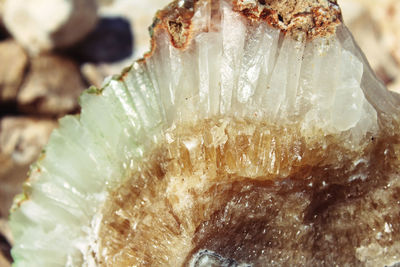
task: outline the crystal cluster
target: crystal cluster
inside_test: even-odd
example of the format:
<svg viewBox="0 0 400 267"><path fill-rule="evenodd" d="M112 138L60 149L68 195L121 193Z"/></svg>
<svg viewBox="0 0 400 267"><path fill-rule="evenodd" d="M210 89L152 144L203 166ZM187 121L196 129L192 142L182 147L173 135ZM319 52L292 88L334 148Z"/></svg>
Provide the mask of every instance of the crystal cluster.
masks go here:
<svg viewBox="0 0 400 267"><path fill-rule="evenodd" d="M102 89L90 88L81 97L82 114L63 118L39 161L33 167L23 195L16 199L11 221L16 244L12 251L16 266L277 266L293 265L314 266L386 266L400 261L400 249L399 110L399 97L388 91L375 77L362 53L341 21L341 12L335 1L319 0L284 1L226 0L174 1L158 13L151 28L152 50L120 75L106 80Z"/></svg>

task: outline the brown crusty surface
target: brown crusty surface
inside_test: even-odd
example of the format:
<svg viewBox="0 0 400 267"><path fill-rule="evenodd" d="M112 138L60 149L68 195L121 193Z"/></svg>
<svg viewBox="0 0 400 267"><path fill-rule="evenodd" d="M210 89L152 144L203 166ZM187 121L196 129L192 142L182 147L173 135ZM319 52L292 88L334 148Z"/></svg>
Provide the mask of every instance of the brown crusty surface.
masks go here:
<svg viewBox="0 0 400 267"><path fill-rule="evenodd" d="M152 36L158 36L157 32L163 30L167 31L170 36L171 44L175 47L181 49L185 49L196 32L205 29L195 29L193 26L193 17L197 8L206 2L214 8L224 1L231 5L233 10L241 14L250 23L256 23L258 22L267 23L272 27L277 28L296 39L305 39L310 40L319 37L328 36L335 33L337 26L341 24L341 11L336 0L185 0L176 0L157 13L150 31ZM152 38L152 50L145 57L150 56L155 48L155 40Z"/></svg>

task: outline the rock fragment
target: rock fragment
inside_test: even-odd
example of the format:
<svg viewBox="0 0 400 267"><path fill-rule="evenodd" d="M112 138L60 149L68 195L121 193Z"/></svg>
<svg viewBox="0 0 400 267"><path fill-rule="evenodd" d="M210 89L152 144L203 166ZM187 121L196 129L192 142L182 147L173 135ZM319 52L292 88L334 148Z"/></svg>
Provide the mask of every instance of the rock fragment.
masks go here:
<svg viewBox="0 0 400 267"><path fill-rule="evenodd" d="M25 71L28 64L28 58L25 52L19 44L13 40L8 40L0 43L0 102L15 101L16 99L19 88L22 82Z"/></svg>
<svg viewBox="0 0 400 267"><path fill-rule="evenodd" d="M97 20L97 0L35 0L31 1L19 0L7 0L4 5L4 22L7 28L18 41L32 53L36 54L41 51L47 51L56 48L62 48L70 46L80 40L95 27Z"/></svg>
<svg viewBox="0 0 400 267"><path fill-rule="evenodd" d="M11 266L11 265L1 253L0 254L0 266L4 267L8 267Z"/></svg>
<svg viewBox="0 0 400 267"><path fill-rule="evenodd" d="M23 83L17 98L19 107L22 111L45 115L56 116L61 115L75 111L78 106L77 98L86 87L86 85L82 79L78 64L72 60L58 55L43 55L32 59L30 69Z"/></svg>
<svg viewBox="0 0 400 267"><path fill-rule="evenodd" d="M398 26L400 25L400 2L396 0L385 0L381 1L372 1L368 2L371 9L382 31L382 36L383 42L387 48L397 60L398 64L400 64L400 30Z"/></svg>
<svg viewBox="0 0 400 267"><path fill-rule="evenodd" d="M21 184L26 178L29 166L38 156L44 145L48 140L50 133L55 127L56 123L50 120L37 120L29 118L5 117L0 120L0 212L0 267L10 266L11 257L9 253L10 246L13 242L11 232L7 220L13 197L20 192Z"/></svg>
<svg viewBox="0 0 400 267"><path fill-rule="evenodd" d="M386 83L388 82L397 75L398 68L394 59L390 51L386 46L382 38L383 34L383 30L376 18L371 12L370 8L365 2L354 0L344 0L341 4L344 19L346 24L352 32L354 37L367 57L371 66L380 78L382 80Z"/></svg>
<svg viewBox="0 0 400 267"><path fill-rule="evenodd" d="M40 152L47 141L52 130L56 127L56 123L51 120L40 120L28 118L6 117L0 120L0 203L0 217L7 217L14 195L20 192L20 188L21 184L25 179L31 163L38 158Z"/></svg>

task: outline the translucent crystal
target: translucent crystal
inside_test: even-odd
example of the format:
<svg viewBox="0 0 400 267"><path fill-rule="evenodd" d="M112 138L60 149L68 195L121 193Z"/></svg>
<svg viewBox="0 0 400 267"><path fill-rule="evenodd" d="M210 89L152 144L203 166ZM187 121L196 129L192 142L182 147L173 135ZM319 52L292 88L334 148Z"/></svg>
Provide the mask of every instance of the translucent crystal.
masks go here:
<svg viewBox="0 0 400 267"><path fill-rule="evenodd" d="M107 80L103 89L91 88L81 96L82 114L63 118L40 159L32 168L23 196L17 199L10 220L16 242L12 252L16 266L199 266L210 264L217 266L278 266L293 265L316 266L384 266L400 261L400 248L399 111L399 97L385 89L377 79L347 29L340 21L340 11L334 0L264 1L199 0L195 1L177 1L158 13L152 28L152 50L120 75Z"/></svg>

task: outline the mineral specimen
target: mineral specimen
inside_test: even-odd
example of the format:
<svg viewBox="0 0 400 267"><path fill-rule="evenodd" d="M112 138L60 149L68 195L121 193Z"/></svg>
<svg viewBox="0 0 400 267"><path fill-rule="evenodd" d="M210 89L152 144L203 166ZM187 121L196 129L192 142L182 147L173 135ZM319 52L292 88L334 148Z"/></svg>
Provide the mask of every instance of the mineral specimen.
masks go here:
<svg viewBox="0 0 400 267"><path fill-rule="evenodd" d="M63 118L40 159L32 168L23 195L16 199L11 224L16 243L12 252L16 266L353 266L383 266L400 262L399 96L389 91L377 80L362 53L341 21L341 12L335 0L188 0L174 2L158 13L151 28L152 50L120 75L107 80L103 89L90 88L81 97L82 114Z"/></svg>

